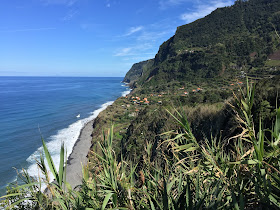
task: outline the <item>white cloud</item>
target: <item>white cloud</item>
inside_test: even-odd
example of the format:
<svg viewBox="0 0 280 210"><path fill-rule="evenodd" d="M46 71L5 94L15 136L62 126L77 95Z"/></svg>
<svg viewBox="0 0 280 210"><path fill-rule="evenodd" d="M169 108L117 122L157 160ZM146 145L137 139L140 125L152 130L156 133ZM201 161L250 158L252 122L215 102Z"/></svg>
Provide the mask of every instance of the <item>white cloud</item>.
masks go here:
<svg viewBox="0 0 280 210"><path fill-rule="evenodd" d="M73 6L77 1L78 0L69 0L67 5L69 6Z"/></svg>
<svg viewBox="0 0 280 210"><path fill-rule="evenodd" d="M132 48L128 47L127 48L123 48L118 51L114 56L126 56L131 55Z"/></svg>
<svg viewBox="0 0 280 210"><path fill-rule="evenodd" d="M142 33L142 34L138 36L137 40L140 41L155 41L170 33L170 30L167 30L163 31L146 31Z"/></svg>
<svg viewBox="0 0 280 210"><path fill-rule="evenodd" d="M234 2L231 0L213 0L215 1L212 1L202 2L200 0L198 4L194 6L194 10L183 14L179 18L187 23L188 23L192 22L200 18L202 18L209 14L216 9L219 8L232 5Z"/></svg>
<svg viewBox="0 0 280 210"><path fill-rule="evenodd" d="M142 26L139 26L135 27L131 27L129 30L124 36L129 36L133 34L142 30L143 30L144 27Z"/></svg>
<svg viewBox="0 0 280 210"><path fill-rule="evenodd" d="M64 21L70 21L72 19L74 19L72 18L78 14L78 11L76 10L72 10L72 9L68 11L66 15L61 19Z"/></svg>
<svg viewBox="0 0 280 210"><path fill-rule="evenodd" d="M184 3L189 2L191 1L189 0L161 0L159 1L160 9L166 9L171 6L177 6Z"/></svg>
<svg viewBox="0 0 280 210"><path fill-rule="evenodd" d="M107 8L110 8L111 6L110 2L109 4L108 2L106 5Z"/></svg>
<svg viewBox="0 0 280 210"><path fill-rule="evenodd" d="M78 14L78 10L77 9L73 9L75 4L80 0L40 0L44 6L47 6L54 5L66 7L68 10L65 16L60 19L60 20L65 21L69 21L75 16Z"/></svg>
<svg viewBox="0 0 280 210"><path fill-rule="evenodd" d="M122 57L146 55L155 55L155 53L153 52L151 52L151 50L153 47L153 45L152 44L147 42L148 43L142 43L138 44L128 47L122 48L118 50L117 51L114 55L115 56L122 56Z"/></svg>
<svg viewBox="0 0 280 210"><path fill-rule="evenodd" d="M128 36L137 32L136 36L129 37L129 41L134 40L132 44L119 49L114 52L113 56L120 56L123 61L134 61L136 62L153 58L156 54L159 46L162 42L167 40L170 36L174 35L176 28L174 21L169 19L164 19L160 21L152 24L150 24L145 26L141 26L135 27L130 28L126 35L118 37L125 40Z"/></svg>

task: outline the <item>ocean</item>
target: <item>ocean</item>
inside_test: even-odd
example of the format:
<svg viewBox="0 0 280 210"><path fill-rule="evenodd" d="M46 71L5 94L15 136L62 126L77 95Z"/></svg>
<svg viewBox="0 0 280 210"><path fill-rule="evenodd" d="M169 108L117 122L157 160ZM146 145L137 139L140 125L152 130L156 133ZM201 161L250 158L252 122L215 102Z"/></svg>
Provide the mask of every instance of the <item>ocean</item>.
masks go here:
<svg viewBox="0 0 280 210"><path fill-rule="evenodd" d="M36 166L36 161L42 152L42 147L41 136L44 138L50 151L55 163L58 164L59 158L60 146L64 141L69 156L83 126L89 121L95 118L98 114L119 97L129 93L129 89L121 83L123 78L115 77L111 78L93 77L0 77L0 178L0 195L4 195L6 184L15 181L17 177L16 169L21 171L24 167L32 177L38 175L38 170Z"/></svg>

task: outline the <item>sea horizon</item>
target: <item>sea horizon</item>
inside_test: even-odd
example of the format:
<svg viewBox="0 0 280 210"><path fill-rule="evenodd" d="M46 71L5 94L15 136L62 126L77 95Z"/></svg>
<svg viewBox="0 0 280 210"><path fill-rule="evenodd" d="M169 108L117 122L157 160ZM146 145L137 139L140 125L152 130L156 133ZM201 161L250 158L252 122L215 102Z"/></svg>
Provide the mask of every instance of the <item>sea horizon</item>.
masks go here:
<svg viewBox="0 0 280 210"><path fill-rule="evenodd" d="M35 75L31 76L27 76L21 75L23 76L18 75L20 76L14 75L0 75L0 77L22 77L24 78L29 77L33 77L31 78L35 77L39 78L43 77L42 78L48 77L55 78L122 78L123 80L124 76L33 76Z"/></svg>
<svg viewBox="0 0 280 210"><path fill-rule="evenodd" d="M13 167L17 168L20 172L23 167L32 176L36 176L38 173L36 162L42 152L41 134L45 140L56 165L58 165L60 147L62 142L66 143L67 155L69 157L84 125L95 118L103 110L121 96L129 93L129 89L121 83L123 77L67 77L25 76L0 76L0 96L1 100L0 109L0 113L2 117L0 120L0 157L5 164L0 167L0 174L2 178L0 182L0 194L4 195L6 184L16 181L16 171Z"/></svg>

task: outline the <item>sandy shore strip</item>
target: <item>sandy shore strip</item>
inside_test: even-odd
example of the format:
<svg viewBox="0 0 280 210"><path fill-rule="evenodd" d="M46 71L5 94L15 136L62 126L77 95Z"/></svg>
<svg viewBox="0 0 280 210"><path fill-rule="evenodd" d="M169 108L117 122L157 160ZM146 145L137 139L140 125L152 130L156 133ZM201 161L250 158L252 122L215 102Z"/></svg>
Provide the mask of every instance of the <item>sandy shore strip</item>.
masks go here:
<svg viewBox="0 0 280 210"><path fill-rule="evenodd" d="M82 184L82 165L84 166L86 165L88 160L87 155L89 151L92 144L92 140L93 124L94 120L92 120L86 124L81 131L80 135L75 144L73 148L73 150L68 159L67 163L66 176L66 180L72 187L72 189L81 184Z"/></svg>

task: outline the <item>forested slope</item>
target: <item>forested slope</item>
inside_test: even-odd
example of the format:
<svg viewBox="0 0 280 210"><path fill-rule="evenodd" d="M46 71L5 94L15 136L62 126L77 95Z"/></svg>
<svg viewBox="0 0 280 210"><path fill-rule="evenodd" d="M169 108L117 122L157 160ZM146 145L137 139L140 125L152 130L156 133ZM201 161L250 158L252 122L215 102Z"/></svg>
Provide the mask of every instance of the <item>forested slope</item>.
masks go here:
<svg viewBox="0 0 280 210"><path fill-rule="evenodd" d="M152 64L143 71L137 82L139 86L152 89L164 83L172 81L186 82L191 81L199 82L204 79L220 79L237 78L245 74L256 77L260 76L265 77L279 74L280 68L280 61L278 57L272 56L280 47L277 31L280 31L280 1L276 0L252 0L248 1L236 1L234 5L229 7L220 8L214 11L209 15L192 23L178 27L175 35L161 45ZM159 90L165 89L160 86ZM129 70L128 74L133 73Z"/></svg>

